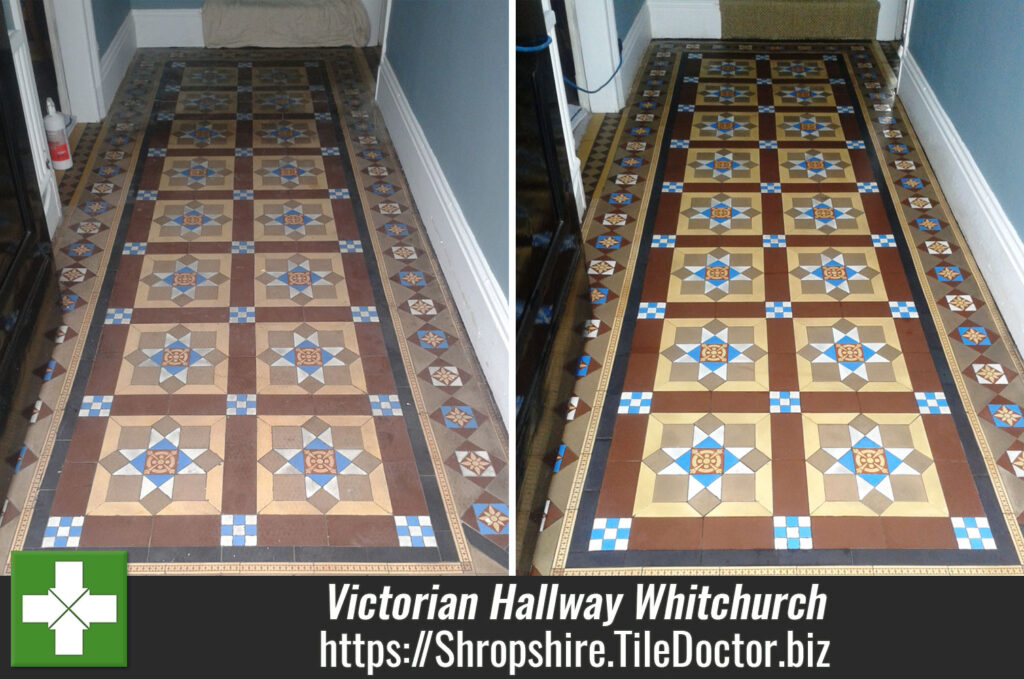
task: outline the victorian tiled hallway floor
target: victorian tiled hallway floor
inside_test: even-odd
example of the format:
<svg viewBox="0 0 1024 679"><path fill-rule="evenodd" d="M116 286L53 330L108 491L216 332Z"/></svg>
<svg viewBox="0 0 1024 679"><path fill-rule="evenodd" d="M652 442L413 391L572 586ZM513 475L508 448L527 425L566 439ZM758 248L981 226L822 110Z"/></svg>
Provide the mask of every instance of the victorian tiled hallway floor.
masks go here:
<svg viewBox="0 0 1024 679"><path fill-rule="evenodd" d="M535 573L766 573L985 572L1022 573L1024 508L1024 387L1021 360L947 206L905 112L893 95L894 79L876 44L658 42L650 47L610 148L583 224L592 313L559 451L534 561Z"/></svg>
<svg viewBox="0 0 1024 679"><path fill-rule="evenodd" d="M46 380L18 466L0 527L4 549L127 548L132 572L388 572L425 573L502 572L508 559L507 444L468 340L455 312L372 97L372 74L360 50L141 50L122 86L55 242L62 285L63 320L53 361L42 368Z"/></svg>

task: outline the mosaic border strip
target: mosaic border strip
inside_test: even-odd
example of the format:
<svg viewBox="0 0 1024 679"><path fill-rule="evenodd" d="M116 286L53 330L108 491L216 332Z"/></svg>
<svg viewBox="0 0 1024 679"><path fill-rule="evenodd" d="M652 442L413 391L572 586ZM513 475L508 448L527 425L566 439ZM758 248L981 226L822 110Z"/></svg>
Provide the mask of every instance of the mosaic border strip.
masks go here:
<svg viewBox="0 0 1024 679"><path fill-rule="evenodd" d="M541 574L643 574L647 575L710 574L766 575L771 574L1023 574L1021 565L999 566L802 566L780 567L687 567L565 568L569 542L587 469L599 407L605 380L598 387L593 408L584 398L593 393L599 373L610 372L615 353L594 351L596 343L592 338L587 349L588 356L605 356L606 362L579 380L570 406L571 412L563 446L558 457L562 474L556 474L552 485L546 527L552 530L541 533L533 572ZM876 44L831 46L826 43L776 44L760 47L764 51L870 51L877 63L880 74L870 67L859 71L855 90L869 124L869 132L881 163L884 158L879 140L893 138L894 134L885 135L885 129L906 129L915 150L919 146L900 103L894 102L893 89L896 80ZM966 408L1018 556L1024 553L1024 542L1016 514L1024 505L1024 479L1005 478L1013 472L998 467L977 412L979 404L965 391L963 377L954 375L961 397L972 406ZM671 49L701 51L752 51L760 46L750 43L656 41L648 51ZM923 288L932 293L928 298L940 336L947 335L946 321L936 310L938 295L929 277L924 276L921 249L914 249L914 259ZM977 268L966 247L959 229L940 194L937 201L959 251L965 258L965 268L973 273ZM906 198L887 164L882 172L899 211L898 198ZM976 274L974 278L985 304L981 309L991 314L992 301L983 281ZM941 342L953 373L964 367L953 358L948 336ZM643 219L637 219L631 232L618 231L625 239L636 242ZM990 315L988 322L1004 337L1008 336L998 315ZM1006 345L1012 360L1020 375L1022 361L1012 345ZM608 159L601 184L605 186L615 159L613 152ZM594 226L593 219L597 204L595 199L587 215L587 234ZM908 243L916 244L907 222L904 218L901 225ZM582 435L588 436L579 447L583 452L575 453L568 447ZM643 83L638 81L630 105L630 112L636 105ZM1011 498L1004 485L1007 480L1019 484ZM884 116L868 117L871 110L891 114L892 122ZM849 72L856 73L848 54L844 54ZM931 183L936 184L930 168L924 163ZM587 256L604 254L588 247ZM615 294L614 285L609 284L608 298ZM631 277L633 270L627 269L624 274ZM624 293L615 298L616 303L624 297ZM869 108L866 99L875 101ZM647 56L645 69L651 67Z"/></svg>

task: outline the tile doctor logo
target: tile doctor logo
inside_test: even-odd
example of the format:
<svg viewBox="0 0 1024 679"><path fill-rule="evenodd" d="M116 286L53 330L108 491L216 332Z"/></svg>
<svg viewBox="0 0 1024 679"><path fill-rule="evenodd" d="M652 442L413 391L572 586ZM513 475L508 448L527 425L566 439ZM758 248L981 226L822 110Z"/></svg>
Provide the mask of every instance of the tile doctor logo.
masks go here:
<svg viewBox="0 0 1024 679"><path fill-rule="evenodd" d="M127 665L127 563L126 552L12 552L11 665L16 667L77 666L123 667Z"/></svg>

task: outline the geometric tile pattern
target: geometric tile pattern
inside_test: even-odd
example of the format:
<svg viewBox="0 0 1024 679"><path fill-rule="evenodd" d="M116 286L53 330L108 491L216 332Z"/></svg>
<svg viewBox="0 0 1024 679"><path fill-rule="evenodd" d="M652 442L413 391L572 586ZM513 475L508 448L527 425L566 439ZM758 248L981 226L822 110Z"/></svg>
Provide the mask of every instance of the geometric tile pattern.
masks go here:
<svg viewBox="0 0 1024 679"><path fill-rule="evenodd" d="M137 54L83 171L79 193L54 237L65 325L37 407L9 502L0 531L0 549L52 546L128 549L131 572L363 572L448 573L501 572L506 563L509 469L505 437L449 296L372 95L373 80L363 50L153 49ZM39 493L45 469L62 467L54 493ZM401 547L419 545L414 557Z"/></svg>
<svg viewBox="0 0 1024 679"><path fill-rule="evenodd" d="M905 115L892 98L892 77L868 44L657 41L651 44L623 116L653 113L614 141L585 220L585 258L603 260L615 276L590 277L602 293L584 350L588 368L579 372L563 443L548 507L557 516L538 537L533 566L543 575L575 573L683 574L701 568L787 572L806 567L851 574L882 566L908 572L1003 572L1024 563L1024 536L1013 517L1024 517L1024 368L986 294ZM636 165L664 170L636 175L626 189L615 181L626 155ZM644 213L645 200L658 192L656 213ZM593 247L606 235L615 237L615 249ZM626 153L625 144L640 141L645 149ZM614 210L616 226L603 221ZM634 254L635 243L652 245Z"/></svg>

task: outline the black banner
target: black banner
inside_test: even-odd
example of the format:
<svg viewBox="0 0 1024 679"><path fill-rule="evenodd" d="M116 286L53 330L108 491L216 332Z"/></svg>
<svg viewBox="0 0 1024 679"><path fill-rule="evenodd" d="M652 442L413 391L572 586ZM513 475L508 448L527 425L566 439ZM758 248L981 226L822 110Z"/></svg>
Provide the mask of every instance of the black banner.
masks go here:
<svg viewBox="0 0 1024 679"><path fill-rule="evenodd" d="M917 676L940 670L947 677L960 670L979 672L1009 666L1019 660L1019 628L1011 612L1022 600L1022 581L1017 578L628 578L230 577L132 577L128 584L128 670L78 669L70 671L101 675L229 672L233 676L305 676L316 673L340 676L448 676L580 676L651 673L694 673L729 677L739 673ZM70 670L12 669L40 676ZM9 606L10 578L2 586Z"/></svg>

